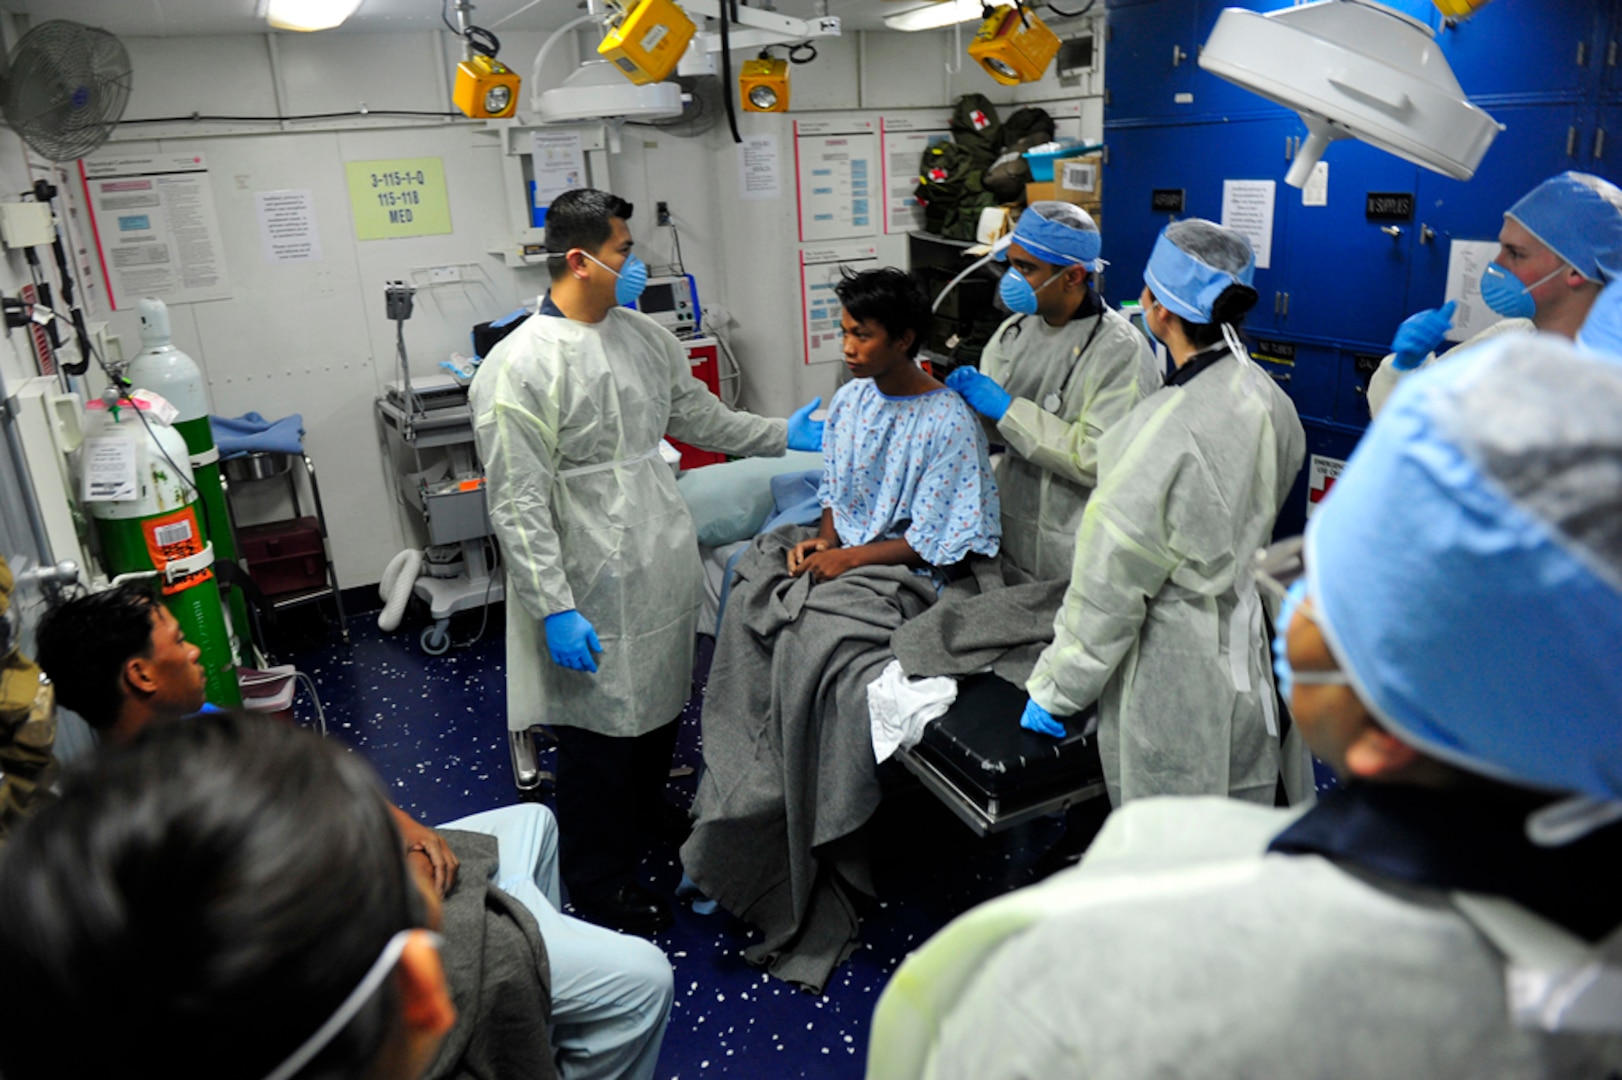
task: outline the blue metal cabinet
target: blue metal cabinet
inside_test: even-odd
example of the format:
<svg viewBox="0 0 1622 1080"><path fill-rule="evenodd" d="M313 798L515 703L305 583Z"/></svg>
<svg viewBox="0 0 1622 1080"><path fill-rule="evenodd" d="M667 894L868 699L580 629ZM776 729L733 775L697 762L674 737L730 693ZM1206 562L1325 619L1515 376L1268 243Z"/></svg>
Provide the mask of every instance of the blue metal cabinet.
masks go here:
<svg viewBox="0 0 1622 1080"><path fill-rule="evenodd" d="M1354 344L1373 347L1389 342L1394 325L1408 314L1407 291L1408 267L1416 223L1375 221L1366 217L1367 196L1373 193L1415 193L1421 168L1359 141L1343 139L1331 144L1321 159L1329 165L1327 206L1303 206L1301 191L1278 182L1278 201L1289 204L1288 232L1283 239L1291 272L1283 284L1288 300L1279 330L1328 344ZM1297 122L1296 129L1305 137L1305 127Z"/></svg>
<svg viewBox="0 0 1622 1080"><path fill-rule="evenodd" d="M1178 99L1190 95L1196 63L1195 23L1196 9L1188 0L1145 0L1132 4L1112 3L1107 10L1106 65L1106 120L1117 118L1187 118L1192 112L1188 104Z"/></svg>
<svg viewBox="0 0 1622 1080"><path fill-rule="evenodd" d="M1517 0L1499 1L1480 8L1470 20L1442 28L1437 39L1465 93L1485 107L1496 98L1507 96L1547 100L1563 95L1575 98L1590 86L1606 58L1600 42L1614 5L1593 0L1537 0L1536 4Z"/></svg>

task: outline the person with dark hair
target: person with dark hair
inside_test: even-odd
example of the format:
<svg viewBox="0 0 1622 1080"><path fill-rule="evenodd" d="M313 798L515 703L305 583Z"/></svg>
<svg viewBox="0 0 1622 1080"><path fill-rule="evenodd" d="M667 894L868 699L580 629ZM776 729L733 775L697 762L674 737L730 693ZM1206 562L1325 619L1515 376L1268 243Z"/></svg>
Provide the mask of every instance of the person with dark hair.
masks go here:
<svg viewBox="0 0 1622 1080"><path fill-rule="evenodd" d="M18 1037L0 1040L0 1071L10 1080L129 1075L201 1080L367 1077L413 1080L425 1073L457 1018L436 944L439 900L409 871L381 789L360 759L299 731L243 715L226 714L154 726L131 741L99 752L84 769L70 770L59 799L20 829L0 862L0 1011Z"/></svg>
<svg viewBox="0 0 1622 1080"><path fill-rule="evenodd" d="M526 982L517 972L505 976L518 988L549 983L550 1000L543 1003L555 1028L551 1043L562 1080L648 1079L655 1069L673 995L671 968L663 953L652 944L608 931L562 914L558 883L556 823L547 807L525 803L478 814L432 829L391 804L390 808L407 857L447 900L447 909L482 911L487 897L526 908L545 940L543 957ZM58 691L58 701L80 713L110 746L126 742L147 728L182 719L205 709L203 672L196 647L186 643L168 610L148 590L126 585L69 601L47 612L39 627L40 666ZM481 922L472 917L447 928L446 957L453 967L483 952ZM467 858L479 859L474 880L468 880L461 867ZM146 637L137 637L137 627L145 624Z"/></svg>
<svg viewBox="0 0 1622 1080"><path fill-rule="evenodd" d="M1609 882L1622 860L1622 663L1622 367L1545 333L1504 335L1403 380L1300 537L1236 556L1282 606L1277 623L1280 685L1308 744L1341 780L1310 808L1268 808L1215 798L1142 799L1114 812L1080 866L968 912L902 962L874 1010L867 1075L871 1080L1132 1077L1334 1077L1338 1080L1461 1077L1585 1080L1622 1075L1622 894Z"/></svg>
<svg viewBox="0 0 1622 1080"><path fill-rule="evenodd" d="M1088 502L1077 538L1070 585L1054 625L1054 637L1031 673L1022 727L1056 736L1066 733L1060 720L1096 703L1100 754L1111 804L1159 794L1218 795L1273 805L1282 772L1292 797L1311 795L1310 764L1295 732L1282 747L1261 602L1245 556L1265 544L1305 457L1305 433L1290 399L1250 358L1236 327L1255 302L1252 249L1241 234L1197 218L1168 225L1158 238L1146 268L1142 301L1148 328L1166 346L1177 372L1102 437L1099 452L1099 485Z"/></svg>
<svg viewBox="0 0 1622 1080"><path fill-rule="evenodd" d="M647 935L671 924L669 903L636 881L637 858L658 831L686 830L686 816L663 798L680 714L690 694L702 576L695 528L658 446L666 433L698 447L740 456L780 456L786 449L819 450L822 424L810 419L820 397L785 421L754 416L725 407L694 375L679 342L655 321L623 306L640 296L648 271L632 251L631 205L603 191L576 188L557 197L547 213L547 240L552 283L537 312L489 352L469 389L478 447L487 475L489 513L504 556L509 730L521 733L544 721L558 734L557 805L562 827L562 873L577 911L592 922Z"/></svg>
<svg viewBox="0 0 1622 1080"><path fill-rule="evenodd" d="M199 648L186 640L182 628L153 590L131 583L84 596L47 611L36 633L37 662L54 683L58 703L76 712L104 738L125 739L142 729L155 717L188 715L204 707L205 679Z"/></svg>
<svg viewBox="0 0 1622 1080"><path fill-rule="evenodd" d="M1163 382L1145 337L1098 296L1092 278L1102 267L1102 240L1096 223L1084 209L1064 202L1036 202L1021 215L1003 258L1009 263L998 292L1013 314L1001 325L983 351L978 368L959 367L945 381L993 426L992 438L1008 448L995 467L1002 501L1002 559L1036 581L1068 578L1084 505L1098 481L1098 444L1103 434Z"/></svg>
<svg viewBox="0 0 1622 1080"><path fill-rule="evenodd" d="M851 276L838 283L846 363L853 379L835 394L827 421L819 528L787 527L758 538L739 560L719 632L702 714L705 769L694 804L695 826L681 853L684 869L697 888L764 933L745 953L782 979L819 991L857 936L854 893L873 893L871 876L858 834L880 799L866 690L892 660L888 642L895 628L933 605L949 573L972 555L996 556L999 536L998 502L983 429L961 398L919 368L914 358L929 324L929 305L920 287L903 271L885 268Z"/></svg>

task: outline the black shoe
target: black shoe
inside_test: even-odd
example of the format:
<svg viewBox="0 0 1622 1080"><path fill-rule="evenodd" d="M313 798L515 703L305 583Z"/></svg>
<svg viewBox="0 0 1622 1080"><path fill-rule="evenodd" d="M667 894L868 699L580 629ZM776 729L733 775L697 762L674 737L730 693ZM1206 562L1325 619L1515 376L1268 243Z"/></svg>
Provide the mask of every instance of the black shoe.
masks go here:
<svg viewBox="0 0 1622 1080"><path fill-rule="evenodd" d="M648 936L669 928L673 922L670 906L665 899L636 883L628 883L601 897L594 897L589 900L575 900L573 904L576 916L594 924L637 935Z"/></svg>

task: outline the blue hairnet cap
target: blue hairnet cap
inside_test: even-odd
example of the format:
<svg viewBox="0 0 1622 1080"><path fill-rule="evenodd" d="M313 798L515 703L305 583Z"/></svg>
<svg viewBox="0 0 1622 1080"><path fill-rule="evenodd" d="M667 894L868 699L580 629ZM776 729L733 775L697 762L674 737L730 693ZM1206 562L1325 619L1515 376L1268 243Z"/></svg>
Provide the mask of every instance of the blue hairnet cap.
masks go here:
<svg viewBox="0 0 1622 1080"><path fill-rule="evenodd" d="M1568 171L1544 181L1507 210L1505 216L1519 223L1541 242L1590 281L1605 283L1622 276L1622 190L1608 181L1586 173Z"/></svg>
<svg viewBox="0 0 1622 1080"><path fill-rule="evenodd" d="M1580 347L1591 353L1610 360L1622 362L1622 283L1613 283L1603 290L1579 331L1576 339Z"/></svg>
<svg viewBox="0 0 1622 1080"><path fill-rule="evenodd" d="M1011 239L1039 260L1058 266L1080 265L1093 272L1100 269L1101 236L1095 221L1085 210L1072 204L1058 201L1039 201L1032 204L1020 215ZM1006 248L996 256L1001 261L1006 261Z"/></svg>
<svg viewBox="0 0 1622 1080"><path fill-rule="evenodd" d="M1358 695L1387 730L1424 753L1468 771L1524 787L1575 792L1606 801L1622 797L1622 429L1622 366L1597 362L1554 335L1507 335L1403 380L1311 520L1306 535L1307 570L1318 623Z"/></svg>
<svg viewBox="0 0 1622 1080"><path fill-rule="evenodd" d="M1254 277L1254 257L1248 241L1238 233L1201 218L1170 223L1159 235L1144 273L1146 285L1159 303L1192 323L1207 324L1214 322L1213 307L1218 297L1230 286L1236 284L1251 285Z"/></svg>

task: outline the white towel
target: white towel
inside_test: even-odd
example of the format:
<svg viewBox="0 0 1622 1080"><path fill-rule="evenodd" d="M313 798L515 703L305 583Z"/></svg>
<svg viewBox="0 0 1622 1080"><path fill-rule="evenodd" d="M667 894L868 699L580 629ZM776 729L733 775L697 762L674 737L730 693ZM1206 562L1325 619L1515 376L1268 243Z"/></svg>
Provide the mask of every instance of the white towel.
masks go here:
<svg viewBox="0 0 1622 1080"><path fill-rule="evenodd" d="M867 689L873 747L877 762L884 762L899 748L913 746L918 742L926 725L944 714L956 699L957 681L948 677L910 678L905 675L898 660L892 660Z"/></svg>

